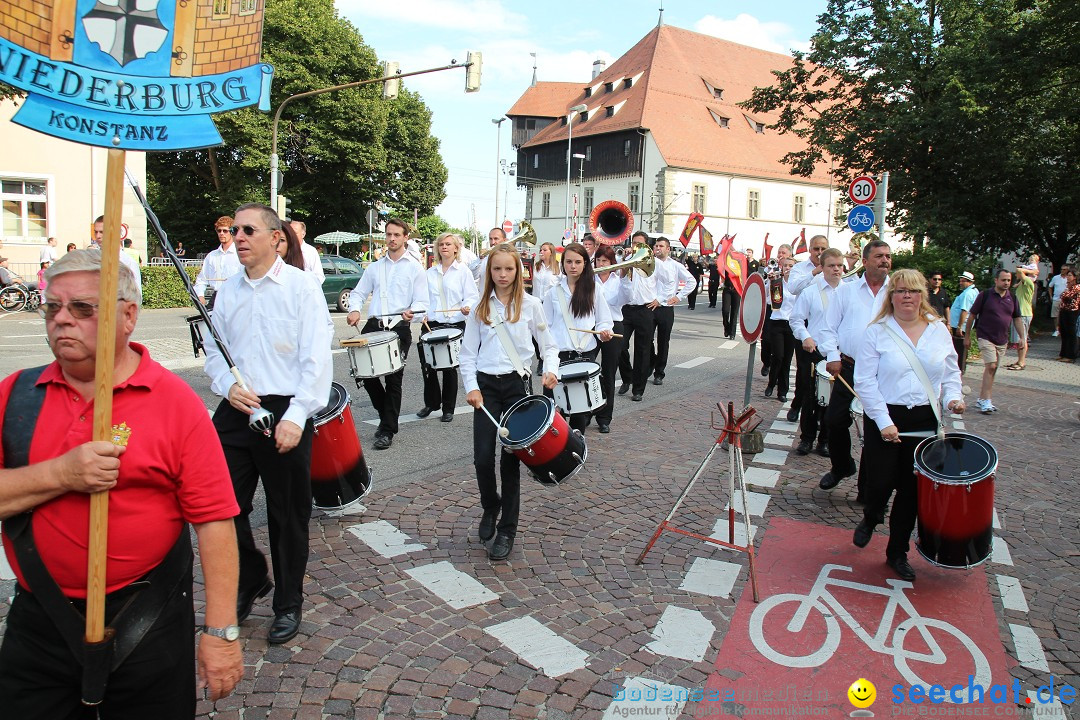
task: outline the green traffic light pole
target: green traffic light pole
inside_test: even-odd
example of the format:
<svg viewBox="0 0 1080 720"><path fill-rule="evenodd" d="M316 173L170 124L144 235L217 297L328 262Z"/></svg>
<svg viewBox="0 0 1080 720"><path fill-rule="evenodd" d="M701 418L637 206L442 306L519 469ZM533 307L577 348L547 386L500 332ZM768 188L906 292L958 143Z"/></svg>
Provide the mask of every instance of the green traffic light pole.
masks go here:
<svg viewBox="0 0 1080 720"><path fill-rule="evenodd" d="M408 77L458 68L464 68L468 69L481 64L481 57L479 52L470 52L466 63L460 64L453 59L449 65L405 73L398 72L381 77L353 82L291 95L281 102L275 113L272 128L272 152L270 158L270 207L276 209L278 193L278 175L279 165L278 144L278 127L282 112L286 105L295 100L334 91L379 83L383 83ZM467 81L466 92L475 92L479 87L478 77L474 88Z"/></svg>

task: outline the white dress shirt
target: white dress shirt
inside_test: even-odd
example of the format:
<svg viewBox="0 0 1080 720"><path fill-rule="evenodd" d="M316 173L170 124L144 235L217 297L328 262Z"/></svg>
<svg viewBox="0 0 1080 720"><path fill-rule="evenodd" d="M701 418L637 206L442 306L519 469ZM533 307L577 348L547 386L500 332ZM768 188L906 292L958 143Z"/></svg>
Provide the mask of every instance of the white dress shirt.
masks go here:
<svg viewBox="0 0 1080 720"><path fill-rule="evenodd" d="M876 295L871 290L864 276L853 282L840 284L826 311L825 323L821 331L821 337L815 337L821 353L831 362L839 361L841 353L857 359L867 326L880 309L887 291L888 278L886 277Z"/></svg>
<svg viewBox="0 0 1080 720"><path fill-rule="evenodd" d="M58 251L56 247L47 244L40 250L39 257L39 264L43 262L47 262L54 263L58 258Z"/></svg>
<svg viewBox="0 0 1080 720"><path fill-rule="evenodd" d="M819 274L804 292L800 293L789 318L789 324L796 339L800 344L808 338L812 338L818 344L825 321L825 312L832 301L837 289L827 283L823 275Z"/></svg>
<svg viewBox="0 0 1080 720"><path fill-rule="evenodd" d="M783 293L782 303L780 308L773 308L770 317L772 321L788 321L797 299L796 295L790 291L788 282L783 280L782 276L774 279L770 279L766 281L767 298L771 298L772 294L771 292L773 283L782 283Z"/></svg>
<svg viewBox="0 0 1080 720"><path fill-rule="evenodd" d="M220 246L206 255L194 286L196 293L202 298L208 286L217 291L227 279L244 270L243 266L238 259L235 243L230 243L227 251L221 250Z"/></svg>
<svg viewBox="0 0 1080 720"><path fill-rule="evenodd" d="M503 348L492 322L499 318L507 319L504 326L526 372L534 366L533 340L541 350L545 371L550 371L558 377L559 360L558 351L547 325L540 300L528 294L524 295L519 321L515 323L508 320L506 309L493 292L490 297L491 316L488 323L478 323L475 313L470 313L467 319L459 357L459 369L465 393L478 389L477 371L492 375L500 375L516 371L513 364Z"/></svg>
<svg viewBox="0 0 1080 720"><path fill-rule="evenodd" d="M406 251L395 262L388 253L367 268L349 297L349 308L359 311L369 296L373 297L367 315L387 320L409 309L416 313L424 313L428 307L428 287L424 269Z"/></svg>
<svg viewBox="0 0 1080 720"><path fill-rule="evenodd" d="M426 315L427 322L452 323L466 322L467 316L458 311L451 314L437 311L466 307L474 309L479 299L479 293L471 272L465 264L459 260L455 260L445 271L441 263L434 265L426 270L427 287L430 306Z"/></svg>
<svg viewBox="0 0 1080 720"><path fill-rule="evenodd" d="M814 263L809 259L798 263L790 270L785 290L797 296L806 288L818 277L813 274L815 267Z"/></svg>
<svg viewBox="0 0 1080 720"><path fill-rule="evenodd" d="M317 249L313 246L302 241L300 247L304 263L304 270L315 275L321 285L325 279L320 255Z"/></svg>
<svg viewBox="0 0 1080 720"><path fill-rule="evenodd" d="M464 245L462 245L459 250L459 260L471 269L474 263L478 259L477 255Z"/></svg>
<svg viewBox="0 0 1080 720"><path fill-rule="evenodd" d="M655 283L656 298L662 306L668 306L670 298L677 297L680 302L686 298L696 285L696 280L682 264L670 257L664 260L655 259L655 270L653 276Z"/></svg>
<svg viewBox="0 0 1080 720"><path fill-rule="evenodd" d="M573 332L566 324L559 298L560 293L565 300L572 328L597 331L612 330L613 322L609 308L603 292L600 287L594 287L593 312L584 316L575 316L570 305L571 293L566 276L559 276L558 283L548 291L543 300L545 317L551 333L559 351L575 351L583 352L593 350L597 345L597 337L589 333Z"/></svg>
<svg viewBox="0 0 1080 720"><path fill-rule="evenodd" d="M142 282L141 269L137 261L121 249L119 255L120 262L129 268L133 275L137 285L139 294L139 303L141 306L142 298Z"/></svg>
<svg viewBox="0 0 1080 720"><path fill-rule="evenodd" d="M894 339L885 329L886 324L912 349L923 366L937 399L943 399L942 413L953 400L963 400L962 382L952 338L947 326L938 319L931 321L917 342L913 343L892 315L881 320L868 326L857 357L854 374L854 388L861 400L865 415L871 419L882 429L895 424L889 416L887 405L902 405L908 408L930 404L925 388Z"/></svg>
<svg viewBox="0 0 1080 720"><path fill-rule="evenodd" d="M629 286L629 297L625 304L630 305L647 305L657 300L656 281L655 273L651 276L647 276L644 272L638 269L633 269L632 278L628 271L627 279Z"/></svg>
<svg viewBox="0 0 1080 720"><path fill-rule="evenodd" d="M532 294L536 297L542 300L546 295L548 291L558 283L560 275L553 272L546 266L537 261L534 265L532 288Z"/></svg>
<svg viewBox="0 0 1080 720"><path fill-rule="evenodd" d="M627 278L620 276L619 271L608 273L608 281L602 281L598 273L597 278L598 287L602 288L613 322L621 322L623 318L622 307L629 301L631 288L630 282Z"/></svg>
<svg viewBox="0 0 1080 720"><path fill-rule="evenodd" d="M329 397L333 371L331 356L332 327L326 302L321 288L311 275L287 264L279 257L264 277L251 281L245 271L233 276L219 288L211 322L228 349L248 387L256 394L293 396L288 409L279 420L287 420L303 428L306 421L326 406ZM213 392L225 398L235 379L213 341L206 343L205 372L211 380Z"/></svg>

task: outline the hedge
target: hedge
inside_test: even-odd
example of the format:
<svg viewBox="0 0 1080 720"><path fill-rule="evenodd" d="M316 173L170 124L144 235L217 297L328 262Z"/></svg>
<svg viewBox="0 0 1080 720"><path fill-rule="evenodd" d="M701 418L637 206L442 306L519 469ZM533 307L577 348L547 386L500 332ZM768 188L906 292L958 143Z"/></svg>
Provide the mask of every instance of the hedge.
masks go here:
<svg viewBox="0 0 1080 720"><path fill-rule="evenodd" d="M143 291L143 309L154 309L182 307L191 307L192 300L175 268L171 266L146 266L141 268ZM200 266L184 266L192 283L196 281Z"/></svg>

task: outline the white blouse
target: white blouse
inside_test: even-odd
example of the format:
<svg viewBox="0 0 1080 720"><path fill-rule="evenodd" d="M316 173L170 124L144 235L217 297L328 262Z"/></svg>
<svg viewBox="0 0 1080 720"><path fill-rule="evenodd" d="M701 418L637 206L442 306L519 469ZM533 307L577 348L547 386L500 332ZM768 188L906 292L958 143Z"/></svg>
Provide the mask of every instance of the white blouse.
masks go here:
<svg viewBox="0 0 1080 720"><path fill-rule="evenodd" d="M594 288L593 305L593 312L584 316L575 316L570 305L571 293L566 276L559 276L558 283L544 296L543 306L546 319L559 351L589 351L597 347L597 336L590 333L575 332L574 329L603 331L612 329L613 322L605 295L599 287ZM560 300L560 293L565 300L572 328L567 327Z"/></svg>
<svg viewBox="0 0 1080 720"><path fill-rule="evenodd" d="M855 363L854 388L861 400L866 415L882 429L895 424L890 417L886 405L903 405L909 408L930 403L923 385L894 339L884 328L885 323L912 349L924 368L937 397L943 400L942 413L953 400L963 400L962 381L957 362L957 356L948 327L938 319L930 322L917 343L913 343L893 317L868 325Z"/></svg>
<svg viewBox="0 0 1080 720"><path fill-rule="evenodd" d="M507 310L493 292L490 299L491 316L488 323L479 323L473 311L467 318L459 356L459 369L465 393L478 389L477 371L496 376L516 371L503 347L492 323L499 318L507 319ZM504 322L511 341L526 371L532 368L534 359L533 344L534 339L541 350L545 368L549 368L558 377L559 360L558 351L545 320L541 301L527 294L523 298L519 322Z"/></svg>
<svg viewBox="0 0 1080 720"><path fill-rule="evenodd" d="M558 283L559 275L553 272L544 265L537 262L534 266L532 288L532 294L539 299L543 299L546 295L548 291Z"/></svg>
<svg viewBox="0 0 1080 720"><path fill-rule="evenodd" d="M631 288L629 279L620 276L619 271L610 273L606 282L597 277L597 283L603 290L613 322L622 322L623 318L622 308L629 301Z"/></svg>
<svg viewBox="0 0 1080 720"><path fill-rule="evenodd" d="M459 312L447 313L438 311L464 307L475 308L480 296L470 269L462 262L456 259L445 272L441 263L434 265L426 270L426 275L430 308L426 315L427 322L452 323L466 322L466 316Z"/></svg>

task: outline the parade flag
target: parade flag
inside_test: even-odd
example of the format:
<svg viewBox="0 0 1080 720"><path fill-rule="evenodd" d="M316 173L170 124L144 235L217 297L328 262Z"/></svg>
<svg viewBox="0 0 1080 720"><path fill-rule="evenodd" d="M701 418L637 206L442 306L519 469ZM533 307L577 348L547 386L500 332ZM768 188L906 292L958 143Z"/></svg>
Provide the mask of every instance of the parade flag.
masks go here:
<svg viewBox="0 0 1080 720"><path fill-rule="evenodd" d="M721 239L719 247L717 250L717 267L721 273L726 266L727 255L731 252L733 238L725 234Z"/></svg>
<svg viewBox="0 0 1080 720"><path fill-rule="evenodd" d="M805 236L805 228L803 228L798 236L793 243L793 248L792 253L794 257L800 254L809 252Z"/></svg>
<svg viewBox="0 0 1080 720"><path fill-rule="evenodd" d="M726 255L724 267L728 278L734 284L734 288L740 297L743 295L745 283L748 276L747 261L747 256L742 252L735 250L730 250Z"/></svg>
<svg viewBox="0 0 1080 720"><path fill-rule="evenodd" d="M715 247L713 236L709 231L702 226L700 226L700 236L702 252L703 257L713 254Z"/></svg>
<svg viewBox="0 0 1080 720"><path fill-rule="evenodd" d="M695 232L698 231L704 218L701 213L694 212L689 215L686 223L681 233L680 238L684 248L688 246Z"/></svg>
<svg viewBox="0 0 1080 720"><path fill-rule="evenodd" d="M771 256L773 246L769 245L768 241L769 233L766 233L763 245L763 263L767 264Z"/></svg>

